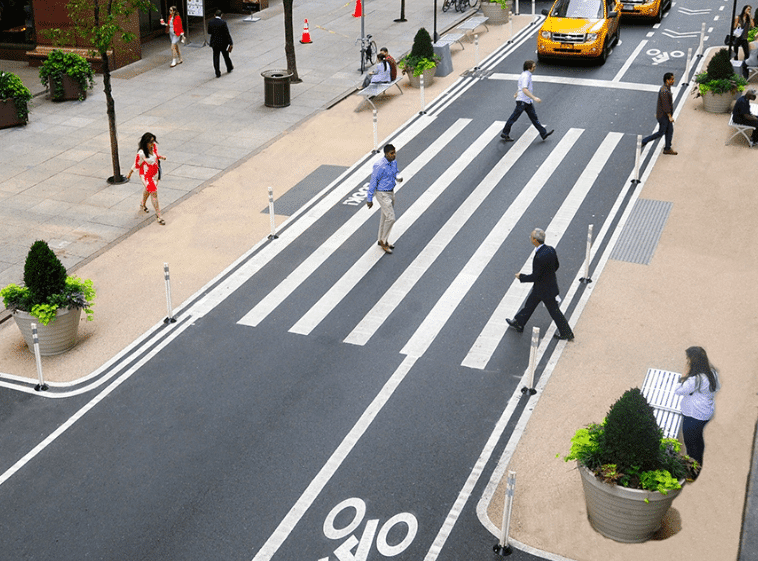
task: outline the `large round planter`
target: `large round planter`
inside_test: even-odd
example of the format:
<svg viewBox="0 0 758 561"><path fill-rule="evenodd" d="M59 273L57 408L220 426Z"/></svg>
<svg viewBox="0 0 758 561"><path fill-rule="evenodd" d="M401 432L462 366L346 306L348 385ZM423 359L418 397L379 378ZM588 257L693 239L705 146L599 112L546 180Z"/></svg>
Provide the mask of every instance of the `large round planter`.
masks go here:
<svg viewBox="0 0 758 561"><path fill-rule="evenodd" d="M40 354L46 356L61 354L73 347L76 343L81 314L81 309L58 309L56 319L45 326L41 324L37 318L25 312L19 311L14 312L13 316L21 332L30 351L34 353L34 345L31 324L36 322Z"/></svg>
<svg viewBox="0 0 758 561"><path fill-rule="evenodd" d="M82 89L78 81L75 80L66 73L61 74L62 87L63 91L60 96L56 96L52 80L48 77L48 88L50 92L51 101L59 101L78 100L81 95L82 99L86 99L87 93L86 89Z"/></svg>
<svg viewBox="0 0 758 561"><path fill-rule="evenodd" d="M16 103L13 99L4 99L0 101L0 129L16 126L25 125L26 121L18 118Z"/></svg>
<svg viewBox="0 0 758 561"><path fill-rule="evenodd" d="M595 530L607 537L619 542L630 543L639 543L650 539L661 526L663 518L682 489L669 491L666 495L658 492L627 488L602 482L586 467L578 465L582 479L589 521Z"/></svg>
<svg viewBox="0 0 758 561"><path fill-rule="evenodd" d="M509 14L512 9L512 2L508 2L508 8L506 9L502 8L501 5L496 3L483 1L481 4L481 9L484 16L488 17L487 23L488 25L492 24L496 25L501 24L509 23Z"/></svg>
<svg viewBox="0 0 758 561"><path fill-rule="evenodd" d="M436 71L436 67L434 68L430 68L423 71L422 74L424 81L424 86L425 88L431 85L434 79ZM413 72L409 72L408 75L410 86L414 88L420 88L421 75L419 76L413 76Z"/></svg>
<svg viewBox="0 0 758 561"><path fill-rule="evenodd" d="M730 111L732 103L735 95L730 92L722 94L714 94L711 90L702 95L703 101L703 107L705 111L713 113L726 113Z"/></svg>

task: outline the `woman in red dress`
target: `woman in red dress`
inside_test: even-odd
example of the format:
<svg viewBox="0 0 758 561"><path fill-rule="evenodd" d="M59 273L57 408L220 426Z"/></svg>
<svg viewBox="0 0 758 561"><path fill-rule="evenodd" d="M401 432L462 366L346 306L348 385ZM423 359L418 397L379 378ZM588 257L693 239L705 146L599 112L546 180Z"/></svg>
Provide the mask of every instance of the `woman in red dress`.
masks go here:
<svg viewBox="0 0 758 561"><path fill-rule="evenodd" d="M156 138L152 133L146 132L142 137L139 143L139 149L136 156L134 165L127 176L128 180L136 168L144 185L144 189L140 209L147 214L146 202L149 195L150 196L156 212L157 222L162 225L166 225L160 211L157 194L157 187L159 179L159 160L165 160L165 156L160 156L157 151Z"/></svg>

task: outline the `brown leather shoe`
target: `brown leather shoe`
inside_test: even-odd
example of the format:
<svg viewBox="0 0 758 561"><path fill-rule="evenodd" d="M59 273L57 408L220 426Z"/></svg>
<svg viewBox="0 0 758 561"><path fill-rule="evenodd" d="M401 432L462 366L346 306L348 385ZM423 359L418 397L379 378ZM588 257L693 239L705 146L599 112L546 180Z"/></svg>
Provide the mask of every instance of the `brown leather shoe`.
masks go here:
<svg viewBox="0 0 758 561"><path fill-rule="evenodd" d="M392 249L385 243L381 242L379 244L382 249L388 254L392 254L393 253Z"/></svg>
<svg viewBox="0 0 758 561"><path fill-rule="evenodd" d="M672 149L664 149L663 152L664 154L671 155L676 155L679 153Z"/></svg>

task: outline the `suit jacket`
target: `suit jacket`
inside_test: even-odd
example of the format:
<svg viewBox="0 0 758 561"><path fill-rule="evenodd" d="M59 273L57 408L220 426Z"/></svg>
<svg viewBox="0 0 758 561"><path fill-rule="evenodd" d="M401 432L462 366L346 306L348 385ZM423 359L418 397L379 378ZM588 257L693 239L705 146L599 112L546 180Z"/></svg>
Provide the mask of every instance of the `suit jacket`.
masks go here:
<svg viewBox="0 0 758 561"><path fill-rule="evenodd" d="M212 48L226 50L233 42L227 24L224 20L218 17L214 17L207 24L208 33L210 34L210 39L209 43Z"/></svg>
<svg viewBox="0 0 758 561"><path fill-rule="evenodd" d="M534 285L532 292L541 299L554 298L559 294L559 289L557 284L556 273L559 267L559 262L556 251L553 247L542 244L536 250L533 260L532 273L529 275L520 275L519 280L522 282L532 282Z"/></svg>

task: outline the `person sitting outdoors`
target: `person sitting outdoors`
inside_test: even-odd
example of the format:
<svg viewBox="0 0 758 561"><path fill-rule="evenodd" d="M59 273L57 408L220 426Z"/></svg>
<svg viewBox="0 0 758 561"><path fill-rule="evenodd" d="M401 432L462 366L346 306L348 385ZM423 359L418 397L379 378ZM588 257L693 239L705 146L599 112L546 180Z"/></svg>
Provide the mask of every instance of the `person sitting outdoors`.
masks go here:
<svg viewBox="0 0 758 561"><path fill-rule="evenodd" d="M390 78L393 82L397 77L397 64L395 60L389 53L387 47L383 47L379 49L379 53L385 55L385 60L389 63L390 67Z"/></svg>
<svg viewBox="0 0 758 561"><path fill-rule="evenodd" d="M377 62L376 69L372 73L370 83L389 83L391 80L391 72L389 63L387 62L384 54L380 52L377 55Z"/></svg>
<svg viewBox="0 0 758 561"><path fill-rule="evenodd" d="M750 102L756 99L756 91L751 89L746 91L744 95L739 98L735 103L732 114L733 122L737 124L753 126L752 136L750 142L751 147L758 144L758 116L752 114L751 109Z"/></svg>

